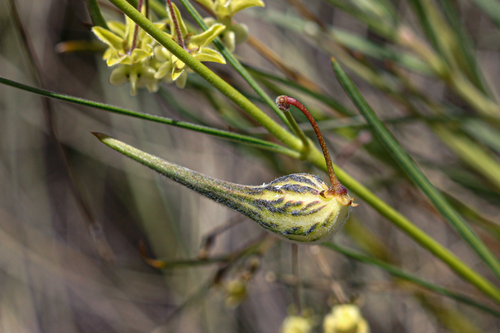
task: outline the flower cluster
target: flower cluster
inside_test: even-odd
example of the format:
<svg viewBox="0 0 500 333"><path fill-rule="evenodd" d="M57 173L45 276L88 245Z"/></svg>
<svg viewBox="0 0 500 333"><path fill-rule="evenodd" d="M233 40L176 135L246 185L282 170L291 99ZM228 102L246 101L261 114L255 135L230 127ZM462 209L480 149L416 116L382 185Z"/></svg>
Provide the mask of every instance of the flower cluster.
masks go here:
<svg viewBox="0 0 500 333"><path fill-rule="evenodd" d="M359 307L353 304L335 305L329 315L325 316L323 323L323 328L325 333L369 333L370 329L368 324L366 320L362 317Z"/></svg>
<svg viewBox="0 0 500 333"><path fill-rule="evenodd" d="M116 66L112 72L109 80L111 84L118 86L130 83L130 95L136 95L138 88L146 88L151 92L156 92L160 83L165 82L175 82L180 89L186 85L187 74L190 70L184 63L157 42L129 18L125 16L125 24L114 21L106 22L110 30L95 26L92 30L99 40L105 43L108 47L103 56L108 66ZM166 31L168 27L172 39L199 61L214 62L225 64L225 59L220 53L207 46L227 28L222 24L218 23L211 25L209 29L199 34L189 33L177 7L169 1L167 8L169 18L167 22L160 22L154 23L157 27Z"/></svg>
<svg viewBox="0 0 500 333"><path fill-rule="evenodd" d="M286 317L281 326L280 331L282 333L310 333L313 328L313 323L311 319L304 317L295 315L291 315Z"/></svg>
<svg viewBox="0 0 500 333"><path fill-rule="evenodd" d="M324 317L323 324L323 333L370 333L370 329L368 323L362 316L359 307L353 304L340 304L333 307L331 312ZM280 333L310 333L316 325L317 318L311 314L313 313L306 310L300 316L295 313L286 317L281 326Z"/></svg>

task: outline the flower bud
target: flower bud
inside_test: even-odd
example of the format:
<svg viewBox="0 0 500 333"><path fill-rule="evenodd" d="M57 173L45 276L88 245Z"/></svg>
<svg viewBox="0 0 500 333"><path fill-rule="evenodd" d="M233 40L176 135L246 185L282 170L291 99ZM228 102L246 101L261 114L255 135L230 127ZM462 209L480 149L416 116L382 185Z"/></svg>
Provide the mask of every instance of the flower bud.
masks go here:
<svg viewBox="0 0 500 333"><path fill-rule="evenodd" d="M224 288L226 295L225 303L227 307L232 308L236 308L242 301L246 299L248 295L247 290L247 285L240 279L236 279L229 281L225 284Z"/></svg>
<svg viewBox="0 0 500 333"><path fill-rule="evenodd" d="M312 331L312 324L310 319L299 316L288 316L283 322L280 331L282 333L308 333Z"/></svg>

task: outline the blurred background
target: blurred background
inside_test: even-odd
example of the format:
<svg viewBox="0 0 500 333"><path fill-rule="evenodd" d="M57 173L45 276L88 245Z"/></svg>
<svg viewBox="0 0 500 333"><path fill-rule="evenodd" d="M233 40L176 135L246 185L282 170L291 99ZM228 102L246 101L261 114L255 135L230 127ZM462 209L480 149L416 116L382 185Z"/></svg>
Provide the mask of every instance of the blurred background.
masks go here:
<svg viewBox="0 0 500 333"><path fill-rule="evenodd" d="M364 264L323 247L299 246L299 277L292 275L291 244L264 237L258 224L162 177L102 145L90 132L100 131L157 156L216 178L241 184L262 184L289 173L308 172L327 178L321 171L304 162L199 133L54 100L43 100L40 96L0 84L0 332L278 332L285 317L294 313L294 289L298 284L302 307L312 314L313 332L323 332L321 322L342 294L359 306L372 332L499 332L500 324L497 316L394 278L376 266ZM407 179L388 154L375 140L336 80L329 58L334 55L344 66L365 97L412 157L497 256L500 252L500 136L498 119L494 116L500 73L500 47L495 4L479 1L378 1L266 0L266 7L246 9L234 18L250 27L251 40L237 47L235 53L273 98L283 92L299 99L314 112L337 164L488 279L495 277L442 218L415 185ZM32 86L135 110L251 135L277 142L255 122L199 77L190 73L186 89L164 84L156 94L143 90L131 97L128 84L118 88L107 83L111 71L102 59L102 47L90 31L91 22L85 1L46 0L40 1L14 0L0 0L0 76ZM465 294L494 309L494 304L370 207L360 201L344 229L335 236L335 242L389 262L417 276ZM208 64L215 72L255 102L266 114L278 119L230 65ZM123 16L107 1L100 3L105 19L123 20ZM217 230L222 231L208 251L208 261L198 259L207 237ZM64 52L67 41L87 41L85 51ZM164 260L168 267L158 269L159 262L141 258L141 243L149 257ZM240 250L257 243L263 245L258 252L244 253ZM296 116L306 132L313 135L304 117ZM186 21L194 23L181 5L177 3ZM427 26L419 13L432 13ZM233 281L245 281L235 291Z"/></svg>

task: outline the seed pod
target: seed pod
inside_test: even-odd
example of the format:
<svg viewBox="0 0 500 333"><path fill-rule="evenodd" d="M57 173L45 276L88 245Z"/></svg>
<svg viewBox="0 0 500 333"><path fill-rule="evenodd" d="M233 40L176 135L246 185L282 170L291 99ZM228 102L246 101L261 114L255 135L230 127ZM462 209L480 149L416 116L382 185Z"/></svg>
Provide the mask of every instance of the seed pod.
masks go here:
<svg viewBox="0 0 500 333"><path fill-rule="evenodd" d="M181 166L171 163L153 155L149 154L101 133L93 133L100 141L117 151L135 160L177 182L219 203L237 211L250 218L266 229L282 237L292 241L310 243L323 240L341 228L347 219L350 209L350 204L344 206L336 197L329 194L329 188L319 177L308 174L292 174L277 179L267 184L256 186L249 186L237 184L215 179Z"/></svg>

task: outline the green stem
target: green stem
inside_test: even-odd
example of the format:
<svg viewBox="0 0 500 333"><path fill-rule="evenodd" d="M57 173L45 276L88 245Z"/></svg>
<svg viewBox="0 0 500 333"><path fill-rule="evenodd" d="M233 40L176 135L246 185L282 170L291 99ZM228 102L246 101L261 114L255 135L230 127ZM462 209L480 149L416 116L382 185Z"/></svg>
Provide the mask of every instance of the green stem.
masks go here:
<svg viewBox="0 0 500 333"><path fill-rule="evenodd" d="M43 96L71 103L82 105L99 109L118 114L146 120L195 131L249 145L278 153L294 158L300 158L300 153L295 151L268 141L263 140L235 133L217 129L210 127L199 125L150 114L138 112L115 106L66 95L25 85L8 79L0 77L0 83Z"/></svg>
<svg viewBox="0 0 500 333"><path fill-rule="evenodd" d="M291 126L287 121L283 114L276 106L273 99L263 90L231 52L227 50L223 43L217 37L213 42L216 47L217 47L229 64L231 64L242 77L273 111L291 130L293 130ZM200 27L205 31L208 29L203 19L189 1L185 0L179 0L184 6Z"/></svg>

